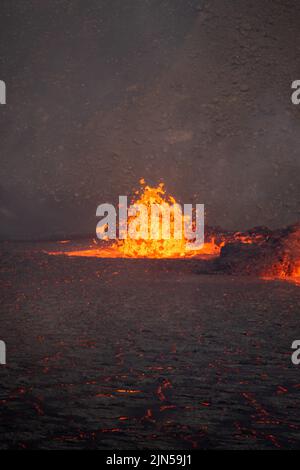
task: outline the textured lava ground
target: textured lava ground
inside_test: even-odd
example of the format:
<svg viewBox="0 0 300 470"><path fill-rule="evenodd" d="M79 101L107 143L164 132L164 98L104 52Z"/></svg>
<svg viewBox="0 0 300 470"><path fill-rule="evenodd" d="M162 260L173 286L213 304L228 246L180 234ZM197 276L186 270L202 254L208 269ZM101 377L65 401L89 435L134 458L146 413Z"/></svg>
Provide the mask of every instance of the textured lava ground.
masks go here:
<svg viewBox="0 0 300 470"><path fill-rule="evenodd" d="M33 251L29 245L1 244L1 311L0 338L7 343L7 365L0 367L1 396L0 447L53 449L76 448L122 449L259 448L298 448L300 443L300 419L299 402L300 384L299 369L291 363L291 342L300 336L299 319L300 287L286 282L217 275L198 275L200 260L137 260L78 258L50 256Z"/></svg>

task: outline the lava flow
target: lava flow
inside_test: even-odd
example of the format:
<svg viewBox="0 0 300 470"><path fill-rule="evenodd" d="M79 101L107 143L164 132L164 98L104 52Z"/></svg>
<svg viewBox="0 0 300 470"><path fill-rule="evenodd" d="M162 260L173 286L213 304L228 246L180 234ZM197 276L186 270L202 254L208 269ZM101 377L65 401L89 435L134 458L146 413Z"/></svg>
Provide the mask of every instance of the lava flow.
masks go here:
<svg viewBox="0 0 300 470"><path fill-rule="evenodd" d="M273 261L265 272L265 278L275 278L287 280L300 284L300 224L295 224L297 225L288 228L287 233L282 236L278 236L276 250L275 248L276 255Z"/></svg>

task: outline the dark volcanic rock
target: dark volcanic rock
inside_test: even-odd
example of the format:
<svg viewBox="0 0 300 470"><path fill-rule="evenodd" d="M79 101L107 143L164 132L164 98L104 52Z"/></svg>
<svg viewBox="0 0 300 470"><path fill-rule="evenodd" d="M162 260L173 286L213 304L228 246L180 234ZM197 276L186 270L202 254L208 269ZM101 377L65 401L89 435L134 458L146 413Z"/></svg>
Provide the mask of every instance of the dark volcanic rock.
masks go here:
<svg viewBox="0 0 300 470"><path fill-rule="evenodd" d="M229 242L221 249L220 257L213 262L213 270L235 274L277 276L284 277L293 275L300 262L300 228L299 223L286 228L272 232L266 232L265 238L258 237L257 241L252 237L253 243ZM258 234L261 235L261 230Z"/></svg>
<svg viewBox="0 0 300 470"><path fill-rule="evenodd" d="M224 246L221 250L220 257L215 261L214 265L216 269L233 274L259 275L266 270L269 265L271 260L275 261L277 255L270 245L264 244L263 246L254 244L246 244L236 242L238 243L230 243Z"/></svg>
<svg viewBox="0 0 300 470"><path fill-rule="evenodd" d="M9 243L2 247L3 253L0 268L0 281L2 285L0 338L7 343L7 365L0 367L1 396L0 449L48 449L159 450L220 449L299 449L300 422L299 399L299 375L290 360L291 346L299 331L300 289L293 284L241 277L196 275L193 270L194 262L203 261L186 259L172 260L75 258L64 256L48 256L41 252L49 250L49 243L23 244Z"/></svg>

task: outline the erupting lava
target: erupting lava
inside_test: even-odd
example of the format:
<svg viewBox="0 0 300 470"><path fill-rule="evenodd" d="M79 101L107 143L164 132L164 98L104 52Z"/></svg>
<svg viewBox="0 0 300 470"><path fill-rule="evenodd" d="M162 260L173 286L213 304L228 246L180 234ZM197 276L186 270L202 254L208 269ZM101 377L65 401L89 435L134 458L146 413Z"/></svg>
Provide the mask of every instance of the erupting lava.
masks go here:
<svg viewBox="0 0 300 470"><path fill-rule="evenodd" d="M166 239L162 235L161 223L156 224L153 231L152 221L149 210L148 229L152 235L147 238L134 239L129 237L112 241L95 241L86 249L70 250L68 246L64 245L65 249L58 252L48 252L48 254L59 255L105 258L149 258L153 259L174 258L203 258L208 257L216 260L212 272L226 272L231 274L260 276L265 279L284 279L300 284L300 225L296 224L287 228L271 231L263 227L259 227L245 232L228 232L206 227L205 242L201 248L191 250L187 245L183 229L181 238L174 238L174 228L176 212L176 208L180 207L173 196L167 194L163 182L155 187L146 185L144 179L140 180L141 188L134 193L132 204L142 204L150 209L152 205L170 208L170 238ZM180 212L180 218L183 227L186 220L186 216ZM127 221L127 228L135 217L131 216ZM162 213L159 219L160 223L162 219Z"/></svg>
<svg viewBox="0 0 300 470"><path fill-rule="evenodd" d="M144 179L140 179L141 189L136 191L134 199L131 203L142 204L150 211L153 204L162 208L166 207L170 208L170 231L171 235L169 239L163 239L161 235L161 223L153 227L149 218L148 222L149 226L154 234L147 239L133 239L129 237L123 240L119 240L111 247L124 257L141 258L169 258L192 257L198 254L218 254L220 251L220 246L216 245L213 239L203 245L201 249L197 249L191 250L186 247L187 240L182 233L181 238L177 239L174 236L174 220L176 216L180 218L182 227L187 217L177 212L179 207L174 197L167 194L163 183L160 183L157 187L153 187L146 185Z"/></svg>
<svg viewBox="0 0 300 470"><path fill-rule="evenodd" d="M107 258L170 258L193 257L200 255L218 255L224 243L221 239L217 244L214 237L205 242L201 249L197 249L191 250L186 247L186 239L183 234L179 240L174 237L174 216L177 209L178 205L174 197L167 194L163 183L158 184L158 186L154 187L145 184L144 178L140 180L141 187L135 193L131 204L142 204L148 208L150 213L151 205L156 205L162 207L167 205L170 209L170 229L171 235L169 239L162 238L160 225L153 227L149 221L149 230L155 231L155 237L152 236L147 239L133 239L129 237L125 239L118 239L114 242L108 241L104 242L100 242L98 249L94 246L86 250L68 251L63 253L69 256L85 256ZM186 216L180 214L183 225ZM135 217L128 218L128 223ZM99 244L95 239L94 243Z"/></svg>

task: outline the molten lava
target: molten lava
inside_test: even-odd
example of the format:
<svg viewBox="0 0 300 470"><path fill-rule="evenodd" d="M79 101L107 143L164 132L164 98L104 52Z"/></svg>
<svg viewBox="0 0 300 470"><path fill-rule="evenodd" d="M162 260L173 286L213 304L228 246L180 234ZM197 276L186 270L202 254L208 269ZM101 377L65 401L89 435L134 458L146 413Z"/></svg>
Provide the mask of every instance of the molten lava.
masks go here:
<svg viewBox="0 0 300 470"><path fill-rule="evenodd" d="M174 197L167 194L163 182L157 186L153 187L146 185L144 179L140 179L141 189L135 192L135 196L132 203L138 204L142 204L147 207L149 214L153 205L170 208L170 238L164 239L161 233L161 223L153 227L149 218L148 224L151 231L152 235L146 239L133 239L129 237L123 240L119 240L111 247L124 257L137 258L170 258L193 257L199 254L211 254L217 255L220 251L220 245L218 246L213 239L205 243L201 249L190 250L186 248L187 241L183 233L180 239L174 238L174 221L176 216L182 219L182 227L187 217L177 212L179 206Z"/></svg>
<svg viewBox="0 0 300 470"><path fill-rule="evenodd" d="M142 204L150 209L153 204L161 207L166 206L170 208L170 227L171 237L166 239L161 236L162 228L159 222L155 228L156 232L154 237L135 239L129 237L112 241L94 241L94 245L90 245L87 249L69 250L67 246L63 251L53 252L47 254L87 257L108 258L152 258L156 259L171 258L182 258L209 257L216 260L216 271L240 275L253 275L268 279L284 279L300 284L300 224L273 231L260 227L244 232L228 232L206 227L206 237L205 242L201 249L190 250L187 245L183 229L181 238L174 238L174 224L176 207L179 206L174 197L167 194L163 182L155 187L146 185L144 179L140 180L141 188L133 195L132 204ZM149 231L153 235L153 228L149 217ZM135 216L130 216L127 222L127 228L131 222ZM183 227L185 222L185 215L180 214Z"/></svg>
<svg viewBox="0 0 300 470"><path fill-rule="evenodd" d="M264 273L266 278L274 278L288 280L300 284L300 225L298 224L291 227L286 235L278 239L277 255L274 262L270 264L269 268Z"/></svg>
<svg viewBox="0 0 300 470"><path fill-rule="evenodd" d="M155 235L144 239L133 239L129 237L125 239L119 239L113 242L108 241L100 244L96 241L97 247L93 246L86 250L66 251L63 253L69 256L80 256L110 258L170 258L193 257L200 255L218 255L222 246L224 245L224 241L220 240L216 242L213 236L205 242L201 249L192 250L187 248L187 239L182 235L181 239L174 238L174 222L176 214L172 212L177 210L178 205L174 197L167 194L163 183L158 184L158 186L154 187L145 184L144 178L140 180L141 187L135 193L131 204L142 204L148 208L150 213L151 205L156 205L160 207L170 207L170 238L166 239L162 238L161 229L160 225L153 227L149 218L149 230L155 231ZM176 215L182 217L182 226L184 223L186 215ZM128 226L134 217L128 218ZM50 254L60 254L56 252Z"/></svg>

